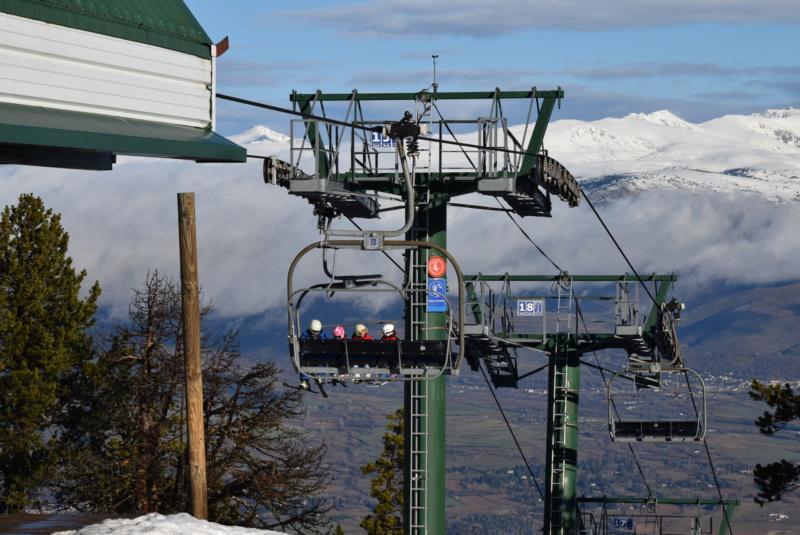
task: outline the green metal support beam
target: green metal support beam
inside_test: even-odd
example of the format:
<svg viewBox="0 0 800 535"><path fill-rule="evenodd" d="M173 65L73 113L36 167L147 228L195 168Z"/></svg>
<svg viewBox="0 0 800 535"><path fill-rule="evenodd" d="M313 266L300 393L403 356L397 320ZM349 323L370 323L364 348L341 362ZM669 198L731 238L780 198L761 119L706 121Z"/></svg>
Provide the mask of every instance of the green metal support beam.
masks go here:
<svg viewBox="0 0 800 535"><path fill-rule="evenodd" d="M316 162L316 170L319 177L328 177L330 165L325 148L320 138L317 124L313 121L305 121L306 137L310 145L317 155ZM314 95L310 95L310 98L294 100L292 97L292 101L299 104L299 111L304 114L314 115L314 106L320 93L319 91ZM294 97L295 93L291 95Z"/></svg>
<svg viewBox="0 0 800 535"><path fill-rule="evenodd" d="M636 281L649 282L676 282L677 276L673 274L669 275L657 275L653 274L637 277L631 274L619 275L574 275L570 274L568 278L578 282L606 282L625 281L632 282ZM505 281L514 282L554 282L560 279L560 275L464 275L464 282L476 282L480 281L495 282Z"/></svg>
<svg viewBox="0 0 800 535"><path fill-rule="evenodd" d="M466 299L466 303L469 304L473 316L479 324L483 322L483 314L480 303L478 300L474 282L467 282L465 285Z"/></svg>
<svg viewBox="0 0 800 535"><path fill-rule="evenodd" d="M658 316L657 311L660 304L665 302L667 294L671 286L671 281L663 281L667 284L659 284L652 310L648 316L647 321L644 327L645 332L650 332L655 327Z"/></svg>
<svg viewBox="0 0 800 535"><path fill-rule="evenodd" d="M556 103L556 98L551 97L544 99L535 124L533 132L528 144L527 153L523 160L520 170L520 175L526 175L532 172L536 162L536 156L542 148L546 130L552 115L552 112Z"/></svg>
<svg viewBox="0 0 800 535"><path fill-rule="evenodd" d="M663 499L659 498L657 503L672 505L723 505L727 507L736 507L740 504L739 500L700 499ZM598 503L621 504L646 504L651 502L652 500L648 498L620 498L598 497L580 497L578 500L579 503Z"/></svg>
<svg viewBox="0 0 800 535"><path fill-rule="evenodd" d="M326 94L322 93L308 94L293 92L290 96L291 102L299 102L312 100L334 102L341 102L353 100L360 101L402 101L413 100L421 95L435 96L436 100L453 100L508 99L536 98L547 99L559 99L564 98L564 91L559 89L543 91L534 90L524 91L498 91L456 92L444 92L428 93L427 91L413 92L383 93L360 93Z"/></svg>
<svg viewBox="0 0 800 535"><path fill-rule="evenodd" d="M550 355L550 367L548 383L548 419L547 423L548 439L546 450L545 470L548 480L545 487L545 498L544 531L545 535L573 534L578 532L577 482L578 464L579 393L580 385L580 363L577 354L569 350L570 342L568 333L555 335L561 339L556 342L556 348Z"/></svg>

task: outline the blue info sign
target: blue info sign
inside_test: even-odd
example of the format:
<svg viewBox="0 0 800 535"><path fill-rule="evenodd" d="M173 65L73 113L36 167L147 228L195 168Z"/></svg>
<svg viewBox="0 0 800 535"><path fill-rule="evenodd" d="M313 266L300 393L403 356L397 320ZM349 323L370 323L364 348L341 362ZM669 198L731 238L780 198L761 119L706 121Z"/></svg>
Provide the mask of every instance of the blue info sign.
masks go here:
<svg viewBox="0 0 800 535"><path fill-rule="evenodd" d="M613 520L613 526L612 524L613 533L618 534L622 534L633 533L635 526L634 521L634 517L614 517Z"/></svg>
<svg viewBox="0 0 800 535"><path fill-rule="evenodd" d="M517 316L543 316L543 307L544 305L543 300L518 300L517 305Z"/></svg>
<svg viewBox="0 0 800 535"><path fill-rule="evenodd" d="M428 312L445 312L447 309L447 302L444 296L446 295L446 280L442 278L427 278L427 308Z"/></svg>
<svg viewBox="0 0 800 535"><path fill-rule="evenodd" d="M379 132L372 132L372 139L371 143L373 148L384 147L389 147L394 148L396 145L396 141L393 139L386 136Z"/></svg>

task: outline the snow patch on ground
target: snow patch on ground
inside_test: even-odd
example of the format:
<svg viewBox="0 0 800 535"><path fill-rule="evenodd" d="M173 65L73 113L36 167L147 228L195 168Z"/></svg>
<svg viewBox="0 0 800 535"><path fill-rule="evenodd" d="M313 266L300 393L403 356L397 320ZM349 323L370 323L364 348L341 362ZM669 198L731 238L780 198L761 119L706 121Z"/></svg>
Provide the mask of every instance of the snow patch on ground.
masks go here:
<svg viewBox="0 0 800 535"><path fill-rule="evenodd" d="M152 513L147 515L131 519L109 519L97 524L74 530L58 532L52 535L286 535L280 532L248 528L225 526L202 520L197 519L188 514L184 513L165 516L157 513Z"/></svg>

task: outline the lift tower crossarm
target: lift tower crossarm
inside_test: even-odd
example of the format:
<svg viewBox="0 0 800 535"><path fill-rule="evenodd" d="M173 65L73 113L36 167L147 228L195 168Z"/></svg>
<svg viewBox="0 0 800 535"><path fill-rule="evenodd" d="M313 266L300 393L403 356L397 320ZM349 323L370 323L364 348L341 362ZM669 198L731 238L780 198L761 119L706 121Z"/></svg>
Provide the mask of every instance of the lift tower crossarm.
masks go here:
<svg viewBox="0 0 800 535"><path fill-rule="evenodd" d="M313 94L292 92L290 99L302 113L310 114L315 103L332 102L400 101L410 101L427 96L436 100L472 100L489 99L493 100L510 99L541 99L541 103L533 130L518 176L523 176L531 173L536 163L536 156L541 151L545 134L555 106L564 96L564 90L559 89L541 91L533 89L526 91L506 91L446 92L426 93L428 91L396 93L349 93L325 94L319 91ZM316 145L318 141L315 128L310 125L307 134L309 143L316 148L325 149ZM317 167L320 175L326 176L331 164L321 157Z"/></svg>
<svg viewBox="0 0 800 535"><path fill-rule="evenodd" d="M499 364L504 362L511 372L511 378L500 372L492 378L503 383L495 386L516 386L518 380L514 358L507 351L512 348L529 348L550 354L555 351L557 338L545 329L546 322L532 330L516 325L515 318L507 316L519 300L534 299L543 301L546 297L519 296L509 292L512 285L531 283L558 283L564 275L499 275L480 274L464 276L466 299L465 303L475 322L464 326L468 346L467 359L473 369L478 370L478 360L482 358L495 364L493 370L497 371ZM648 295L655 295L646 327L637 321L630 326L636 330L629 332L619 332L617 328L585 329L571 333L569 340L560 342L573 354L578 356L595 351L616 348L625 349L629 354L636 353L640 367L649 363L643 355L652 355L651 351L657 346L662 355L668 355L667 359L658 359L659 364L671 365L674 357L680 355L676 337L672 335L671 323L663 321L667 314L664 310L668 291L677 278L674 274L664 275L650 274L642 276L629 274L619 275L570 275L569 279L574 283L585 283L645 284L654 287L652 294L648 289ZM617 301L620 297L603 290L579 296L576 301L586 302ZM500 283L503 288L494 291L494 295L484 296L484 285ZM510 299L512 305L507 311L507 303ZM498 322L497 318L502 316L507 319Z"/></svg>
<svg viewBox="0 0 800 535"><path fill-rule="evenodd" d="M626 274L624 275L569 275L574 282L638 282L643 283L652 282L658 285L654 303L645 325L645 332L651 332L655 327L657 320L657 313L661 304L666 301L667 294L671 286L677 279L676 274L664 275L653 274L641 276ZM483 315L476 294L476 284L483 282L558 282L560 275L488 275L481 274L477 275L464 275L468 303L478 322L483 322Z"/></svg>
<svg viewBox="0 0 800 535"><path fill-rule="evenodd" d="M622 275L576 275L570 274L569 276L573 281L584 282L602 282L606 281L611 282L617 281L668 282L676 282L677 276L673 274L669 275L644 275L638 277L630 274ZM555 282L559 280L560 275L464 275L464 282L475 282L479 281L498 282L506 281L513 282Z"/></svg>
<svg viewBox="0 0 800 535"><path fill-rule="evenodd" d="M735 499L731 500L715 499L669 499L659 498L657 503L665 505L686 505L709 506L721 506L723 510L722 520L718 529L718 535L728 535L730 528L730 524L732 516L739 505L741 501ZM577 500L582 504L631 504L644 506L652 502L652 498L620 498L598 497L581 497Z"/></svg>
<svg viewBox="0 0 800 535"><path fill-rule="evenodd" d="M558 89L542 91L537 90L519 91L488 91L466 92L437 92L434 97L438 100L449 100L492 99L498 98L503 99L535 98L548 99L560 99L564 97L564 90ZM332 94L316 93L312 94L298 93L292 93L289 98L293 102L303 102L311 100L324 101L391 101L412 100L427 92L422 91L418 92L386 93L354 93Z"/></svg>

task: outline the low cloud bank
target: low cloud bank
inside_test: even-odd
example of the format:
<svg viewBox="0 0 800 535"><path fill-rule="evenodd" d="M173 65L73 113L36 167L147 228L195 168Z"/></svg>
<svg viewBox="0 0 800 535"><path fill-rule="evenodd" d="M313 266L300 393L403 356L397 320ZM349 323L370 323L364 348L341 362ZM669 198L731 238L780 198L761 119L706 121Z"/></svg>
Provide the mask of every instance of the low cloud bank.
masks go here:
<svg viewBox="0 0 800 535"><path fill-rule="evenodd" d="M284 189L262 183L260 161L225 165L130 159L109 173L55 170L30 167L10 167L0 170L0 194L4 205L15 204L20 194L30 192L40 196L48 207L62 214L62 224L70 235L70 254L77 269L87 269L87 281L99 280L103 290L101 305L116 319L126 314L131 288L140 286L149 270L155 269L179 279L177 215L177 192L195 192L196 200L200 279L206 298L212 298L220 316L236 318L273 310L282 315L286 300L286 274L295 255L305 246L320 239L311 207L305 200L287 194ZM729 196L668 191L654 191L597 207L600 215L639 273L679 274L681 287L697 287L714 283L743 284L770 284L797 279L800 262L800 213L794 204L774 205L756 196ZM554 217L516 219L557 268L525 238L504 213L450 207L448 247L466 273L556 274L560 268L574 274L617 274L631 271L587 204L571 209L555 200ZM337 259L339 273L387 273L396 278L400 271L378 252ZM318 255L298 267L298 279L312 284L326 281ZM400 210L377 220L359 222L364 228L393 229L402 226ZM473 196L458 201L497 207L493 198ZM336 228L352 228L347 220L336 220Z"/></svg>

